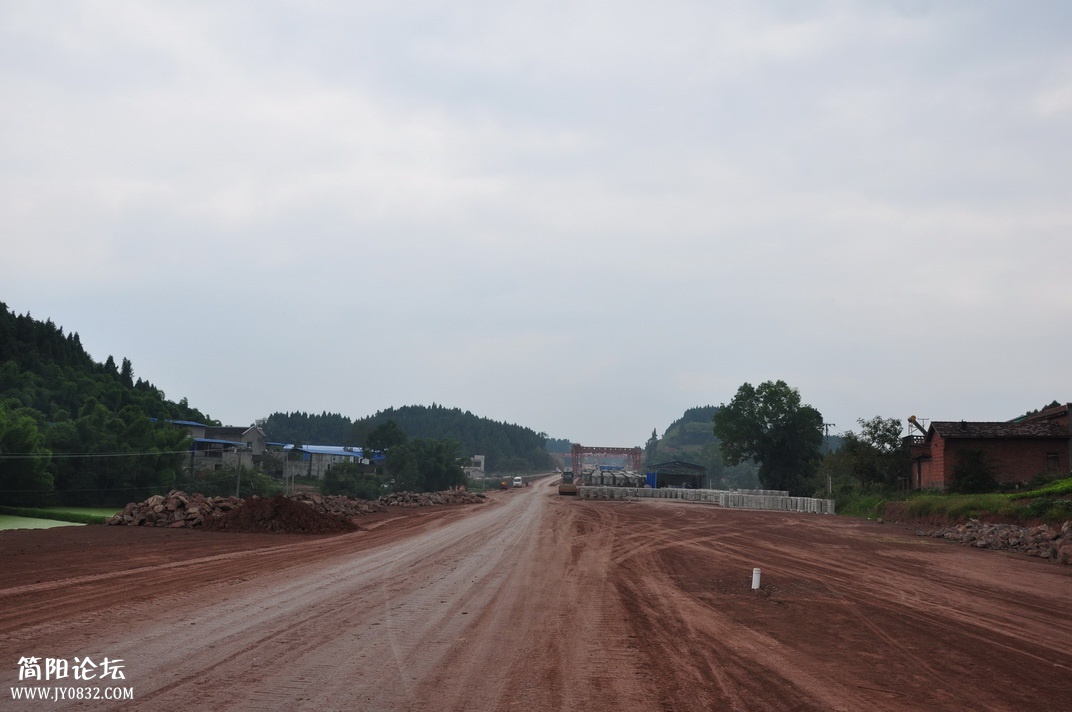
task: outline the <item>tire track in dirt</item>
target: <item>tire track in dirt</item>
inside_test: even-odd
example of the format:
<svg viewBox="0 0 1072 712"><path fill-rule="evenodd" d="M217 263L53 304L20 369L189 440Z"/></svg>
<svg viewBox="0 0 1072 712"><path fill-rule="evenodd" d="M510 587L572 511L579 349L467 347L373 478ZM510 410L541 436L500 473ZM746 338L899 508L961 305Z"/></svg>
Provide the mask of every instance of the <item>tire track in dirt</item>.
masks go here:
<svg viewBox="0 0 1072 712"><path fill-rule="evenodd" d="M975 708L1019 710L1069 697L1072 685L1055 673L1070 661L1072 607L1068 572L1051 565L953 548L842 519L768 512L735 512L703 505L662 504L642 506L611 502L589 503L592 507L613 508L630 534L614 552L621 571L617 581L641 639L648 640L651 663L664 681L664 703L673 709L824 710L830 709L955 710ZM752 593L748 584L753 565L763 568L763 590ZM1031 583L1010 582L1000 573L1013 568L1026 575ZM897 567L899 556L912 560L909 566ZM972 574L986 561L987 574ZM667 655L676 645L683 653Z"/></svg>
<svg viewBox="0 0 1072 712"><path fill-rule="evenodd" d="M310 704L329 709L340 703L339 696L360 699L378 709L407 709L416 704L415 683L441 660L443 650L468 624L465 616L487 605L485 590L496 562L492 545L484 536L499 537L509 524L515 506L508 509L477 514L455 526L421 535L319 571L320 584L312 587L303 582L293 582L286 600L264 621L264 607L247 623L241 622L227 648L233 651L218 674L213 666L196 666L158 695L162 701L180 698L190 689L214 691L225 704L230 697L233 676L249 681L254 675L261 704L250 704L249 709L286 709L287 689L308 688ZM256 671L263 656L274 661L273 672ZM320 679L323 666L330 666L334 675L312 685L313 680ZM451 558L451 550L469 550L470 556ZM280 626L281 632L261 632Z"/></svg>
<svg viewBox="0 0 1072 712"><path fill-rule="evenodd" d="M966 549L843 518L729 510L689 503L601 502L559 497L551 487L496 493L488 506L426 517L408 515L370 531L326 539L280 539L285 543L244 552L220 551L220 539L191 537L218 547L210 554L146 565L136 551L124 559L128 575L101 575L76 560L68 581L34 583L24 577L0 594L0 602L19 604L2 612L0 657L100 655L124 659L136 702L92 709L355 710L569 710L638 712L652 710L877 710L881 712L1059 709L1072 697L1072 571L1046 563ZM750 591L751 567L763 568L763 589ZM0 690L12 673L0 668Z"/></svg>
<svg viewBox="0 0 1072 712"><path fill-rule="evenodd" d="M115 709L186 710L192 705L208 709L251 710L603 709L640 710L647 696L637 675L639 656L631 649L618 605L604 582L607 558L597 562L598 546L580 551L581 565L564 574L574 536L572 512L544 488L504 494L499 503L396 539L386 532L380 545L365 546L360 533L259 554L194 558L186 566L216 580L184 589L181 585L182 567L153 567L140 573L169 593L117 603L114 597L121 578L102 576L54 585L43 592L59 605L68 597L101 587L88 604L64 614L52 605L56 618L37 625L13 626L19 649L47 655L106 655L126 661L126 677L137 693L135 703L111 705ZM586 665L589 659L600 659L604 642L620 675Z"/></svg>
<svg viewBox="0 0 1072 712"><path fill-rule="evenodd" d="M349 534L325 537L256 535L280 543L276 546L245 548L207 556L197 556L198 539L195 535L182 541L189 548L169 554L180 560L148 564L128 562L114 570L98 571L109 564L106 560L98 560L97 572L0 588L0 634L16 626L24 630L36 624L45 624L60 615L80 610L93 611L114 602L116 587L129 589L125 602L147 601L162 596L187 597L200 587L218 585L221 581L240 582L267 570L312 563L338 556L342 553L366 549L405 534L408 530L440 526L465 514L464 507L420 513L414 516L376 521L370 529ZM237 540L247 536L204 532L186 532L210 537L215 545L232 537ZM387 531L378 528L389 521L394 523Z"/></svg>

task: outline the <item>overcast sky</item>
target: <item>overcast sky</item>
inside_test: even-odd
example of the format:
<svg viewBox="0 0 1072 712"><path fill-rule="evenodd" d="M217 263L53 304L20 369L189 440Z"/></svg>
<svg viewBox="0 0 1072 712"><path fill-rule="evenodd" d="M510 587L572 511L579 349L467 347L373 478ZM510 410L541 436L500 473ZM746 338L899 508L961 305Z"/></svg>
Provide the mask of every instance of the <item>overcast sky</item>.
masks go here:
<svg viewBox="0 0 1072 712"><path fill-rule="evenodd" d="M356 419L391 406L439 403L589 445L638 446L693 406L730 402L740 384L785 379L840 432L871 416L1002 421L1072 394L1072 4L1065 2L588 2L419 1L41 2L0 2L0 302L76 332L95 360L130 358L137 375L227 424L246 424L277 411L338 412Z"/></svg>

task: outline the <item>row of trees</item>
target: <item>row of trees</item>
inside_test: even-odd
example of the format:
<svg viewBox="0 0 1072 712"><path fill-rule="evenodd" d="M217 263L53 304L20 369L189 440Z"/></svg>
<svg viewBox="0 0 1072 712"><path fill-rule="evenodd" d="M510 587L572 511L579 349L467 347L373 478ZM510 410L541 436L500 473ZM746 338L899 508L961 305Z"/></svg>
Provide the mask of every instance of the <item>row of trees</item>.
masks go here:
<svg viewBox="0 0 1072 712"><path fill-rule="evenodd" d="M257 424L265 431L271 441L289 443L316 444L350 446L360 445L355 439L354 425L351 419L338 413L323 412L319 415L296 411L292 413L274 413L266 418L258 420Z"/></svg>

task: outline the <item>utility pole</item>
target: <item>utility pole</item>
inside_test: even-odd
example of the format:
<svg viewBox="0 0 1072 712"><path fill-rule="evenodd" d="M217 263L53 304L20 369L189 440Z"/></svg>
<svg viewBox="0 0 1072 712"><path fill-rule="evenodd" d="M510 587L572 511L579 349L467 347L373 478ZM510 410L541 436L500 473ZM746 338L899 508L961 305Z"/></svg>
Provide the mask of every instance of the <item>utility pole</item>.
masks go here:
<svg viewBox="0 0 1072 712"><path fill-rule="evenodd" d="M829 437L829 429L832 427L836 427L836 425L831 423L823 423L822 427L824 428L824 446L827 454L830 454ZM827 494L829 498L832 493L832 485L831 476L828 471L827 478Z"/></svg>

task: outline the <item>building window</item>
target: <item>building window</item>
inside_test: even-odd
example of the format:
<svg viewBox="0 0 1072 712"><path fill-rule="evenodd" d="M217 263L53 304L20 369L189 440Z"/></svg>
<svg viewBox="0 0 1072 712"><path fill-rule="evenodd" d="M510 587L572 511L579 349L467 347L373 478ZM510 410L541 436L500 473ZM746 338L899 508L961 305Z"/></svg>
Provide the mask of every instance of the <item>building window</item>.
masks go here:
<svg viewBox="0 0 1072 712"><path fill-rule="evenodd" d="M1059 456L1057 452L1052 452L1046 454L1046 471L1050 473L1058 472L1059 468Z"/></svg>

